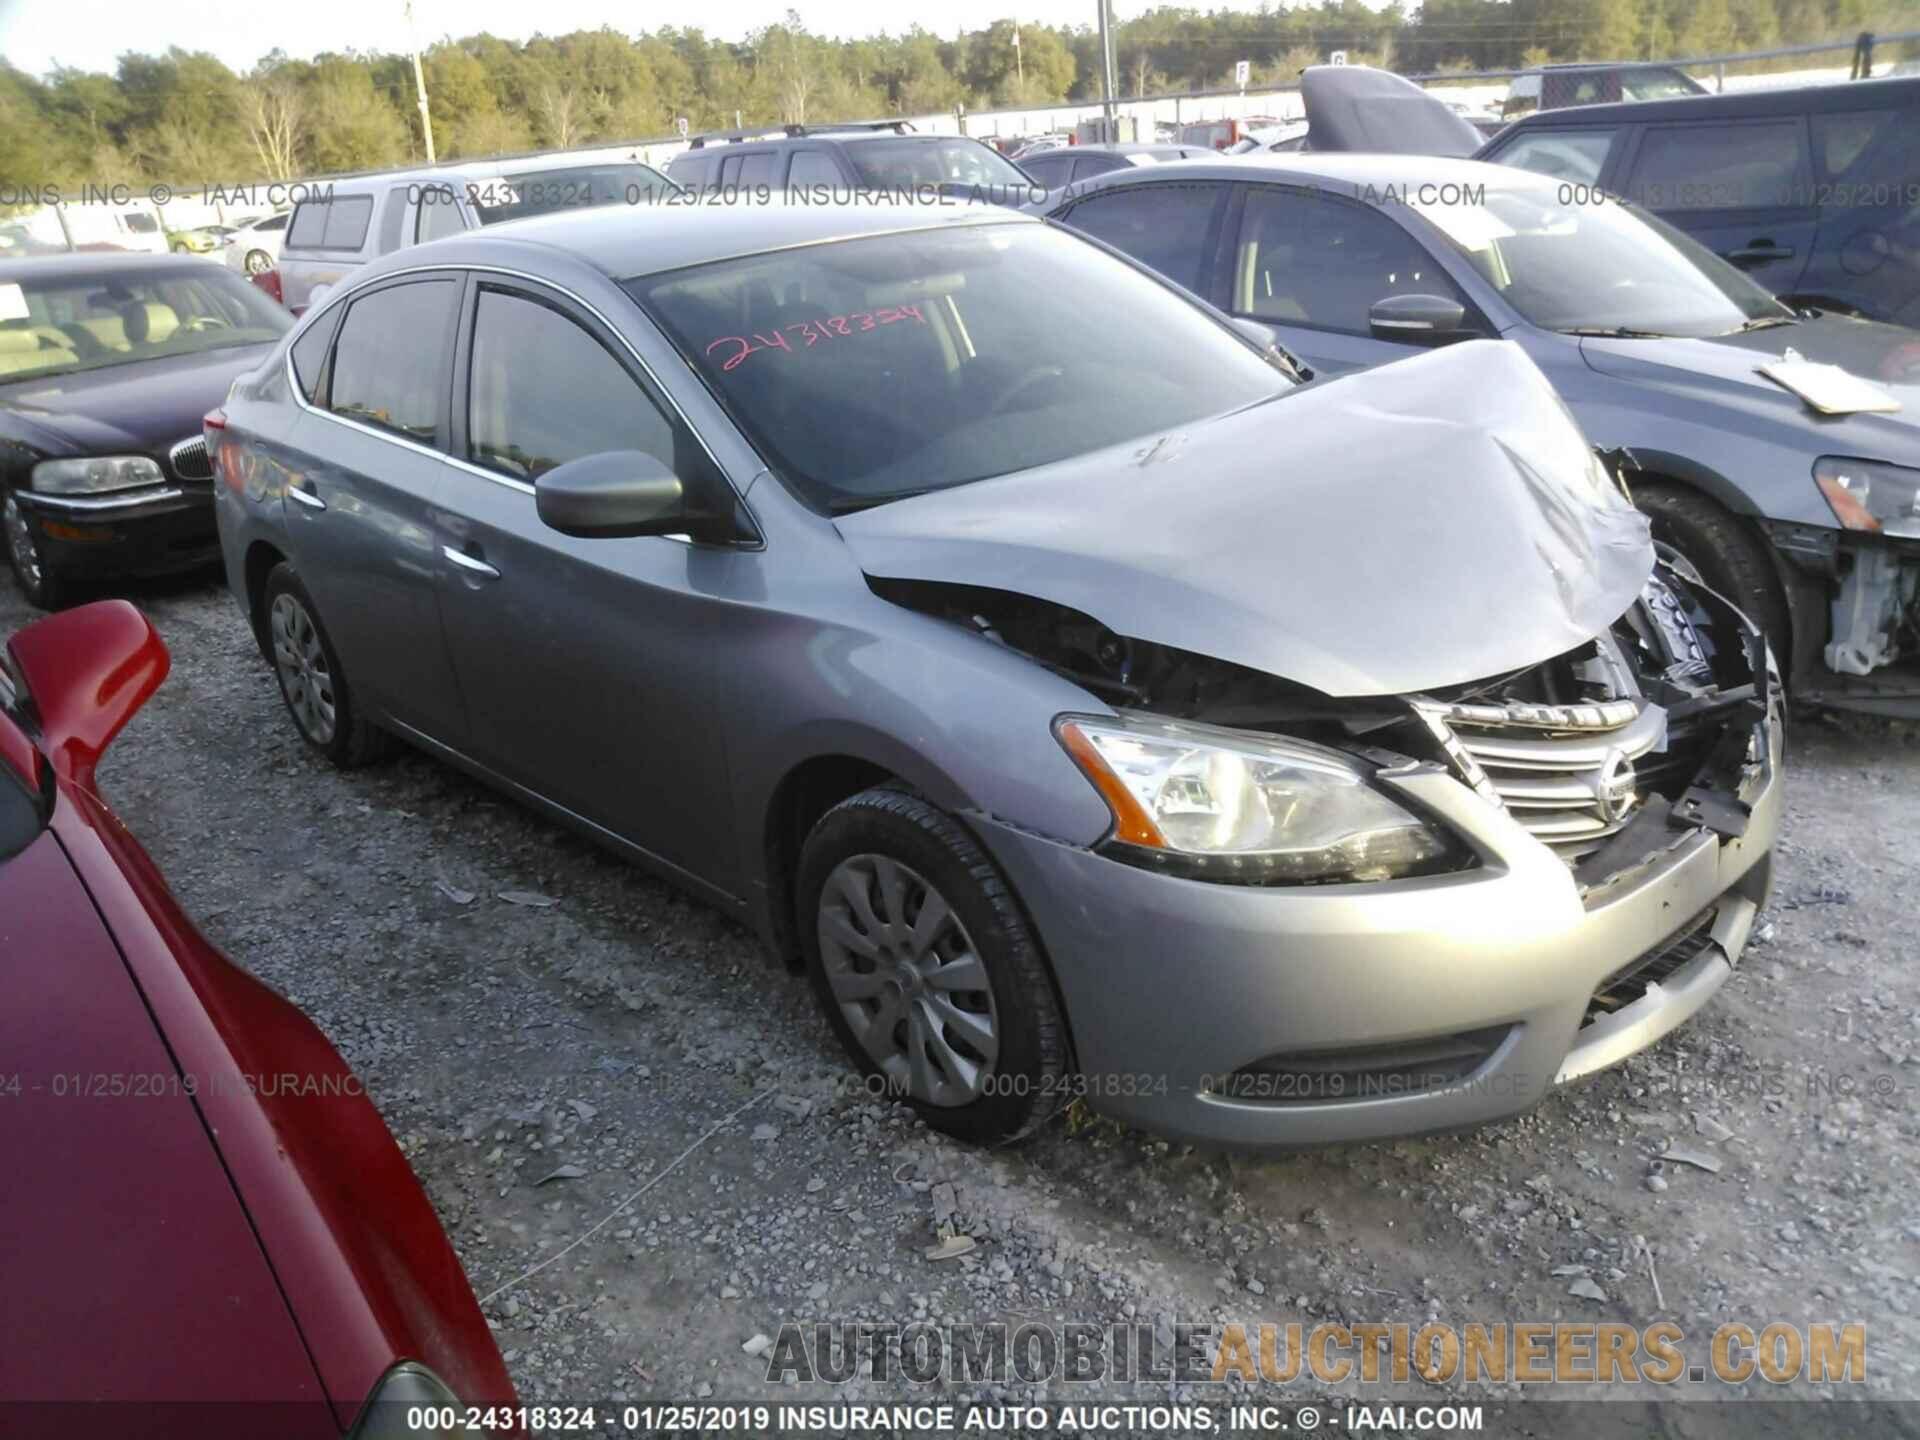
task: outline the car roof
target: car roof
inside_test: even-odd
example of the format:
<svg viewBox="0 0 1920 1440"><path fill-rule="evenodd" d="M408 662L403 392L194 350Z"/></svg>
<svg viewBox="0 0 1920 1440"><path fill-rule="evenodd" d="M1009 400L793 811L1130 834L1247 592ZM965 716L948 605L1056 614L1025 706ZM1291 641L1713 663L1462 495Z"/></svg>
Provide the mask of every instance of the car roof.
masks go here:
<svg viewBox="0 0 1920 1440"><path fill-rule="evenodd" d="M932 143L961 141L984 145L984 141L972 137L949 134L850 127L842 130L828 127L807 130L799 134L771 134L730 140L725 134L695 137L704 143L691 146L672 158L669 162L711 155L729 155L761 149L775 150L808 145L861 143L876 140L903 142Z"/></svg>
<svg viewBox="0 0 1920 1440"><path fill-rule="evenodd" d="M1629 123L1646 123L1718 118L1740 118L1896 107L1920 107L1920 77L1897 77L1637 101L1625 101L1533 112L1514 123L1498 137L1502 139L1520 129Z"/></svg>
<svg viewBox="0 0 1920 1440"><path fill-rule="evenodd" d="M1580 72L1609 72L1640 69L1674 70L1679 67L1671 63L1659 61L1619 61L1615 62L1553 62L1524 69L1519 74L1530 74Z"/></svg>
<svg viewBox="0 0 1920 1440"><path fill-rule="evenodd" d="M325 193L310 193L302 195L296 203L326 202L336 197L378 193L391 187L413 184L445 183L451 185L471 183L477 172L497 173L497 166L477 164L460 168L437 167L403 171L383 172L373 175L317 181L309 188L311 192L320 192L324 187Z"/></svg>
<svg viewBox="0 0 1920 1440"><path fill-rule="evenodd" d="M1002 206L961 200L953 204L792 202L776 197L763 204L707 205L618 205L573 209L507 222L432 242L431 254L450 264L520 262L537 264L541 251L564 253L619 281L714 261L859 236L988 224L1033 224L1039 221ZM370 276L391 269L429 264L425 247L408 247L358 273Z"/></svg>
<svg viewBox="0 0 1920 1440"><path fill-rule="evenodd" d="M1255 151L1216 159L1171 162L1147 168L1136 167L1099 176L1076 185L1076 199L1112 185L1178 182L1182 179L1240 181L1255 179L1278 183L1348 186L1382 195L1400 192L1410 185L1450 184L1501 191L1555 190L1559 180L1519 168L1463 159L1416 155Z"/></svg>
<svg viewBox="0 0 1920 1440"><path fill-rule="evenodd" d="M1099 153L1119 155L1166 155L1177 156L1193 153L1204 153L1207 147L1198 145L1173 142L1116 142L1114 143L1084 144L1055 147L1069 154Z"/></svg>
<svg viewBox="0 0 1920 1440"><path fill-rule="evenodd" d="M0 261L0 281L53 280L104 278L119 274L137 273L145 275L162 273L205 276L211 267L205 259L193 256L128 251L115 253L95 252L81 253L67 252Z"/></svg>

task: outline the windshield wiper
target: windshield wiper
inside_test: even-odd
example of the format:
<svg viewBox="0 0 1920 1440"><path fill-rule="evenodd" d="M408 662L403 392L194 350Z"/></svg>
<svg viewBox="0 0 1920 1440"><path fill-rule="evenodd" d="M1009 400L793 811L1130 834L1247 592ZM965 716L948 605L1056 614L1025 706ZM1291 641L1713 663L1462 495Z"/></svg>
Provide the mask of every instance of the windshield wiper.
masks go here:
<svg viewBox="0 0 1920 1440"><path fill-rule="evenodd" d="M1796 317L1784 316L1764 316L1746 320L1729 334L1741 334L1782 325L1791 325L1801 323Z"/></svg>
<svg viewBox="0 0 1920 1440"><path fill-rule="evenodd" d="M1558 333L1586 337L1635 339L1649 338L1675 338L1666 333L1622 326L1617 327L1597 326L1578 326L1561 329Z"/></svg>

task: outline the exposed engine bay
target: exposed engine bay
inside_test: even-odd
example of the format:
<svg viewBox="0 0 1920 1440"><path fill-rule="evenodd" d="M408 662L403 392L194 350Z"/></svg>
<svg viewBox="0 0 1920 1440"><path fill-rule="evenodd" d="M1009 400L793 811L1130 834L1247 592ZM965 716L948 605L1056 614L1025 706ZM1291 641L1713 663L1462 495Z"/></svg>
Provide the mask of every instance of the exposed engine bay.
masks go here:
<svg viewBox="0 0 1920 1440"><path fill-rule="evenodd" d="M1698 827L1737 837L1747 823L1745 793L1766 765L1762 722L1773 690L1764 641L1732 607L1662 566L1648 580L1640 597L1611 628L1574 650L1513 672L1415 694L1336 698L1233 663L1117 634L1093 617L1051 602L1005 591L940 582L868 578L873 591L892 602L951 621L1030 658L1121 709L1242 730L1269 731L1346 750L1385 767L1421 761L1440 763L1561 855L1589 888L1638 865Z"/></svg>
<svg viewBox="0 0 1920 1440"><path fill-rule="evenodd" d="M1920 551L1906 546L1907 554L1882 544L1852 548L1849 564L1841 576L1831 609L1831 637L1822 655L1828 667L1840 674L1864 676L1920 651Z"/></svg>

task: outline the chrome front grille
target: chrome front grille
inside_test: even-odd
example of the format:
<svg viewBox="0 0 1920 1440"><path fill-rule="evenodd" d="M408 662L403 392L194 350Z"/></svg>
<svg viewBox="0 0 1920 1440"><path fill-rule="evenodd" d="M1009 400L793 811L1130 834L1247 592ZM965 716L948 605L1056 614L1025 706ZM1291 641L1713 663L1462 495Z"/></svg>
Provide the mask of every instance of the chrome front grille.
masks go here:
<svg viewBox="0 0 1920 1440"><path fill-rule="evenodd" d="M1522 826L1572 864L1585 857L1630 821L1642 795L1634 763L1666 745L1666 713L1661 707L1634 699L1565 706L1528 704L1498 705L1420 704L1420 713L1466 782L1490 802L1504 807Z"/></svg>
<svg viewBox="0 0 1920 1440"><path fill-rule="evenodd" d="M169 465L175 477L182 480L203 481L212 479L212 469L203 435L195 435L179 441L168 452Z"/></svg>

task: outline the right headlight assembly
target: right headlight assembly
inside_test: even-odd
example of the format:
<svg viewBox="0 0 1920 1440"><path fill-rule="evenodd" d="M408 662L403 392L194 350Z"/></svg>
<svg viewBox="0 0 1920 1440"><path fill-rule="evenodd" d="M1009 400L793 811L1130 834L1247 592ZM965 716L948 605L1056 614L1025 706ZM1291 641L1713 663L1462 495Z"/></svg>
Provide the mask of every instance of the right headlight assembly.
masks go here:
<svg viewBox="0 0 1920 1440"><path fill-rule="evenodd" d="M1451 836L1375 788L1362 765L1340 752L1305 742L1147 718L1062 716L1054 728L1062 745L1108 803L1116 825L1102 852L1139 866L1194 878L1258 885L1376 881L1460 868L1472 858Z"/></svg>
<svg viewBox="0 0 1920 1440"><path fill-rule="evenodd" d="M1920 538L1920 470L1886 463L1825 456L1816 462L1813 473L1817 484L1842 528L1906 539Z"/></svg>

